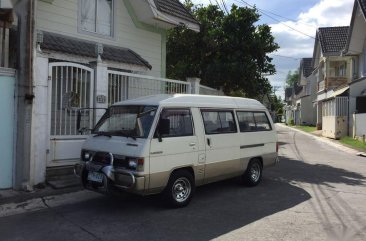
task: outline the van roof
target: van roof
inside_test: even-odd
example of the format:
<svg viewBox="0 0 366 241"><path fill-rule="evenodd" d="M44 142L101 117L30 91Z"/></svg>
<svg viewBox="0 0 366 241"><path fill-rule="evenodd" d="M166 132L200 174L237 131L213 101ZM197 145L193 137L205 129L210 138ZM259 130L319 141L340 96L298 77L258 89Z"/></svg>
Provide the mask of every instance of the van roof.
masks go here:
<svg viewBox="0 0 366 241"><path fill-rule="evenodd" d="M266 109L259 101L253 99L245 98L222 96L201 95L185 94L158 94L160 95L155 95L140 97L135 99L131 99L115 103L114 106L119 105L152 105L184 107L196 107L219 108L237 108L260 109Z"/></svg>

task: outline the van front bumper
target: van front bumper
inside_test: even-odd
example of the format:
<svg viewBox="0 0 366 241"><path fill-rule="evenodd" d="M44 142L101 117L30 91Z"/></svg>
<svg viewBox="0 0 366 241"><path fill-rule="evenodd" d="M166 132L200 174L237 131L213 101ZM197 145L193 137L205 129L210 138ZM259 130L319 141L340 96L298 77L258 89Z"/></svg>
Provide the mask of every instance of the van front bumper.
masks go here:
<svg viewBox="0 0 366 241"><path fill-rule="evenodd" d="M118 189L123 191L135 193L140 194L144 194L145 190L145 175L138 175L132 171L121 169L117 169L109 165L101 165L90 162L80 162L74 166L74 173L81 178L82 183L85 188L101 192L109 192L114 189ZM95 180L90 178L90 174L95 174L102 175L101 180Z"/></svg>

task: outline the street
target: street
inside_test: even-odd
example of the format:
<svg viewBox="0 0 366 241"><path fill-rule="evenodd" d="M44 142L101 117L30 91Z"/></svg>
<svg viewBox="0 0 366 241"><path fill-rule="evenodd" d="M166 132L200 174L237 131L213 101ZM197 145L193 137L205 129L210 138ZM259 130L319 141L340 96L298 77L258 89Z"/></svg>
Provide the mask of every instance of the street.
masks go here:
<svg viewBox="0 0 366 241"><path fill-rule="evenodd" d="M0 218L0 241L35 241L108 240L283 240L366 240L366 158L357 156L355 151L337 148L312 136L278 125L277 127L280 146L280 163L273 168L265 169L262 181L257 187L251 188L241 186L236 179L216 183L197 188L194 198L188 207L180 209L168 209L163 206L158 196L144 197L125 195L113 198L97 194L92 198L85 201L45 208L38 211L9 216Z"/></svg>

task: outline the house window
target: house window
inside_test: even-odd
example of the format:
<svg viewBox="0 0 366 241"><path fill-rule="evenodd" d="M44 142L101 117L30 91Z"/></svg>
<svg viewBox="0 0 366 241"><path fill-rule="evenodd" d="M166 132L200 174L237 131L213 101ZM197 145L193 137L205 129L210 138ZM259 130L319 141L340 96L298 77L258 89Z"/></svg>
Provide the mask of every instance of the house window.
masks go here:
<svg viewBox="0 0 366 241"><path fill-rule="evenodd" d="M357 113L366 113L366 96L360 96L356 97L356 109Z"/></svg>
<svg viewBox="0 0 366 241"><path fill-rule="evenodd" d="M101 35L106 36L113 36L113 0L81 0L80 7L80 30Z"/></svg>
<svg viewBox="0 0 366 241"><path fill-rule="evenodd" d="M330 76L333 77L345 77L346 75L347 66L347 62L345 61L333 61L331 62L330 63Z"/></svg>

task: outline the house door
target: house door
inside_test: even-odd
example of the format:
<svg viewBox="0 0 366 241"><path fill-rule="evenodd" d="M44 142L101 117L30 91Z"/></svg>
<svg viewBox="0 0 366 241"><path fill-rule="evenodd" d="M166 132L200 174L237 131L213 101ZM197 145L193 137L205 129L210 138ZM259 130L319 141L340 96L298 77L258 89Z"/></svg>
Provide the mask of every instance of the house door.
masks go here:
<svg viewBox="0 0 366 241"><path fill-rule="evenodd" d="M87 136L79 133L77 129L77 112L79 108L88 108L93 107L93 99L94 73L93 69L78 64L61 62L59 63L51 63L49 66L49 119L50 143L47 161L47 166L51 166L72 165L78 160L82 144ZM89 126L91 129L94 124L93 117L93 113L89 111L82 112L82 126Z"/></svg>

